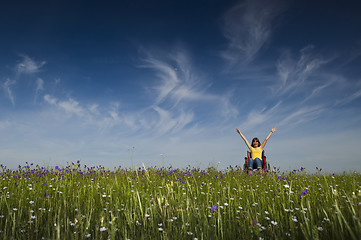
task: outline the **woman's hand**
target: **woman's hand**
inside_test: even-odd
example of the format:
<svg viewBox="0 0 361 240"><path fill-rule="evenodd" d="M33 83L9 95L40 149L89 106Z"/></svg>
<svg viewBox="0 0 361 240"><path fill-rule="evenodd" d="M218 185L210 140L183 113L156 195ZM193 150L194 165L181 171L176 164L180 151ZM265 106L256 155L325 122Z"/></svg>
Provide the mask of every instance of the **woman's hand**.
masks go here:
<svg viewBox="0 0 361 240"><path fill-rule="evenodd" d="M278 129L276 128L272 128L270 132L267 136L263 142L260 147L263 149L265 146L268 140L272 134L273 133Z"/></svg>
<svg viewBox="0 0 361 240"><path fill-rule="evenodd" d="M246 144L249 149L251 149L251 146L245 137L237 127L236 130L242 138Z"/></svg>

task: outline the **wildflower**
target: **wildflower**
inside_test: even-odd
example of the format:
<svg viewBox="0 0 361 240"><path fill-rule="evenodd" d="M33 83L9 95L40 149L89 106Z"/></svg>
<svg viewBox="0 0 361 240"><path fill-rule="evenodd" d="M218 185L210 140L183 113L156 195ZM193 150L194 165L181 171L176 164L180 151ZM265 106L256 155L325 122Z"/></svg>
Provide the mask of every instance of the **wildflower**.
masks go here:
<svg viewBox="0 0 361 240"><path fill-rule="evenodd" d="M271 224L275 226L279 223L276 222L274 221L271 221Z"/></svg>
<svg viewBox="0 0 361 240"><path fill-rule="evenodd" d="M321 227L316 228L320 231L323 231L323 228Z"/></svg>
<svg viewBox="0 0 361 240"><path fill-rule="evenodd" d="M107 230L105 227L103 227L99 229L101 230L99 231L103 232Z"/></svg>
<svg viewBox="0 0 361 240"><path fill-rule="evenodd" d="M49 198L49 194L45 192L44 196L45 198Z"/></svg>
<svg viewBox="0 0 361 240"><path fill-rule="evenodd" d="M158 228L158 229L161 233L163 230L162 228Z"/></svg>
<svg viewBox="0 0 361 240"><path fill-rule="evenodd" d="M257 220L255 219L253 219L253 226L256 226L257 224Z"/></svg>
<svg viewBox="0 0 361 240"><path fill-rule="evenodd" d="M213 212L217 211L217 206L216 205L212 205L211 210Z"/></svg>
<svg viewBox="0 0 361 240"><path fill-rule="evenodd" d="M91 234L86 234L85 236L86 238L90 238L91 236Z"/></svg>

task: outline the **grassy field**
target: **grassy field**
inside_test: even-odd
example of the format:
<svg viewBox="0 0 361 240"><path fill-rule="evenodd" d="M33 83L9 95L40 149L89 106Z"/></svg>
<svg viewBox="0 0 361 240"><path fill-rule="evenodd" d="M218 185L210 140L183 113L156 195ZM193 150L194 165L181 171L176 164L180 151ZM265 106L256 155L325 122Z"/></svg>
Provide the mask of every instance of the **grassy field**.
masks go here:
<svg viewBox="0 0 361 240"><path fill-rule="evenodd" d="M162 168L139 168L135 170L120 168L110 170L102 167L86 167L77 162L64 167L46 168L29 164L22 166L15 170L11 170L1 165L0 197L0 239L258 239L361 239L361 173L327 174L320 170L313 174L306 173L303 169L282 173L274 169L272 173L247 175L238 167L230 167L222 171L210 168L204 170L190 167L184 169Z"/></svg>

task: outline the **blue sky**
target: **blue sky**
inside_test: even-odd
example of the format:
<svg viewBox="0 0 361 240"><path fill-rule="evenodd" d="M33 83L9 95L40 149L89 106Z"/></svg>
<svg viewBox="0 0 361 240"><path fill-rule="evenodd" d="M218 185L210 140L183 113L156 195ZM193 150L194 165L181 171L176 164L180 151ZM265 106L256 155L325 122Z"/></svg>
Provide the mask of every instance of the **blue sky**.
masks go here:
<svg viewBox="0 0 361 240"><path fill-rule="evenodd" d="M82 1L5 1L0 6L0 162L9 167L16 167L27 162L47 166L64 165L68 162L81 160L82 164L127 167L171 165L177 167L191 166L205 168L211 165L221 168L243 164L247 148L235 129L239 128L249 140L258 136L262 141L273 126L278 128L266 145L265 150L271 165L286 170L305 168L311 171L318 167L330 172L361 170L361 27L360 4L356 1L294 1L265 1L261 0L233 1L204 0L194 1L122 1L117 2Z"/></svg>

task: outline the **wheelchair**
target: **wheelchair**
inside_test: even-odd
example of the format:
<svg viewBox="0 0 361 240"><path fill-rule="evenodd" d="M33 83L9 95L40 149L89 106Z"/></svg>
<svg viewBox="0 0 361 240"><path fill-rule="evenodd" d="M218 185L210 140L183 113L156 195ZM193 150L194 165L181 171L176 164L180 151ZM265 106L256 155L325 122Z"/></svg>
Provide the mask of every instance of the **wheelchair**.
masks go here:
<svg viewBox="0 0 361 240"><path fill-rule="evenodd" d="M267 159L265 155L265 151L263 149L262 154L262 160L261 158L262 166L262 170L267 171L269 171L270 167L270 165L267 161L266 159ZM249 151L247 151L247 156L245 158L245 162L243 167L244 171L247 171L248 173L248 162L251 157L252 159L251 152Z"/></svg>

